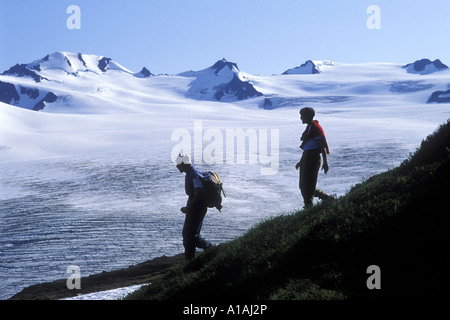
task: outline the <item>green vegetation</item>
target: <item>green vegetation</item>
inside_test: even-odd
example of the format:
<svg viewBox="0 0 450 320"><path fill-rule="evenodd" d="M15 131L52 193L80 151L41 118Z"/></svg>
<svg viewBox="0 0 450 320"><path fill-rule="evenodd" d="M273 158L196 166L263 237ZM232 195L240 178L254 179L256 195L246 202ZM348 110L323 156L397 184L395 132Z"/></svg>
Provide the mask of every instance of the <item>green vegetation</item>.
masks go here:
<svg viewBox="0 0 450 320"><path fill-rule="evenodd" d="M344 196L334 201L322 203L301 211L264 221L236 240L217 246L202 254L188 264L176 264L166 275L131 295L128 299L184 299L188 300L225 299L380 299L444 298L449 287L450 256L447 246L449 239L449 213L447 201L449 196L450 123L447 122L425 140L419 149L398 167L373 177L355 186ZM369 290L365 284L369 275L366 269L371 265L378 265L381 271L381 290Z"/></svg>

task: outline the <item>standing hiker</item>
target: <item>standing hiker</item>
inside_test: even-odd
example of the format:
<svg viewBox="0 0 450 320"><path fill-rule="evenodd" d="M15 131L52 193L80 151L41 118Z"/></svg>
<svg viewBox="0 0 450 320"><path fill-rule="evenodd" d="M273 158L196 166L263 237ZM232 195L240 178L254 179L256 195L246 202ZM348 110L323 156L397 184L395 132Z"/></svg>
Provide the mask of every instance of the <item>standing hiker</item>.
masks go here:
<svg viewBox="0 0 450 320"><path fill-rule="evenodd" d="M329 169L327 159L327 154L329 154L329 149L324 132L318 121L313 119L315 115L314 108L307 107L300 109L300 118L303 124L306 124L307 126L301 137L302 144L300 146L303 152L300 162L296 164L295 168L300 171L299 187L304 200L305 208L313 204L313 198L317 197L322 200L327 199L331 199L333 198L320 190L316 188L318 174L321 164L320 154L322 154L323 162L322 168L326 174Z"/></svg>
<svg viewBox="0 0 450 320"><path fill-rule="evenodd" d="M205 250L211 247L213 245L201 237L200 233L203 221L208 208L202 196L204 189L202 179L208 177L208 173L199 171L191 162L191 160L189 156L185 154L179 154L176 160L177 167L181 173L186 173L185 180L185 191L188 196L188 198L186 206L181 208L180 211L186 214L182 235L183 235L183 243L185 250L185 260L192 260L195 256L196 248L201 248Z"/></svg>

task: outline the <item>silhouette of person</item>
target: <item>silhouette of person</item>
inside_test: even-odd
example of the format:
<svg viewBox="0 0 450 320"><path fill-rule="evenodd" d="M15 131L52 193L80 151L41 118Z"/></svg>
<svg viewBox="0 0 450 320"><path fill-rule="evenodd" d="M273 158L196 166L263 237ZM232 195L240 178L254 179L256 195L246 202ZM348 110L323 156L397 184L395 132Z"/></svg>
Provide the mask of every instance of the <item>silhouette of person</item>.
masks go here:
<svg viewBox="0 0 450 320"><path fill-rule="evenodd" d="M186 173L185 180L185 191L188 196L187 205L179 210L186 214L185 220L182 233L183 239L183 243L185 250L185 260L188 261L195 257L196 248L201 248L205 251L213 245L210 242L204 239L200 234L204 218L207 212L207 205L201 196L204 191L204 187L201 179L205 177L205 173L201 172L192 164L189 156L185 154L179 154L176 160L177 167L181 173Z"/></svg>
<svg viewBox="0 0 450 320"><path fill-rule="evenodd" d="M305 207L312 205L314 197L317 197L322 200L331 199L333 198L322 191L316 188L318 174L321 164L321 160L320 155L322 155L323 163L322 170L323 168L325 175L329 170L327 156L330 152L323 128L319 124L318 120L314 120L315 112L313 108L305 107L300 110L300 118L303 124L306 124L307 126L301 137L302 142L300 146L303 152L300 162L296 164L295 168L300 170L299 187L304 200Z"/></svg>

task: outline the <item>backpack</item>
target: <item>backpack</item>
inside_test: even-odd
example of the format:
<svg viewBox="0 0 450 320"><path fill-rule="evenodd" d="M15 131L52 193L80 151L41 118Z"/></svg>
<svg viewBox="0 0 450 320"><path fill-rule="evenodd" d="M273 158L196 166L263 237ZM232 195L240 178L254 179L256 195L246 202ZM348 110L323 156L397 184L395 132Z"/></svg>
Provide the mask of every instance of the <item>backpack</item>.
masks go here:
<svg viewBox="0 0 450 320"><path fill-rule="evenodd" d="M222 193L226 198L226 194L223 189L223 185L220 177L216 172L209 171L209 177L202 179L204 190L203 198L208 208L217 208L220 212L222 208Z"/></svg>

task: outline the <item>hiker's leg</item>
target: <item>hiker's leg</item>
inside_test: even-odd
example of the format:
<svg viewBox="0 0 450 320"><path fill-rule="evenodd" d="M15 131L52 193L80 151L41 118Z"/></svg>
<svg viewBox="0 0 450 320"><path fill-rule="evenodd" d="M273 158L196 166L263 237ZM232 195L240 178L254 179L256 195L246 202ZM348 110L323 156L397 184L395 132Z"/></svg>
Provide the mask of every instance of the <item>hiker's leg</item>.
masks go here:
<svg viewBox="0 0 450 320"><path fill-rule="evenodd" d="M320 198L318 199L325 200L334 199L333 197L327 194L321 190L317 189L316 188L314 196Z"/></svg>
<svg viewBox="0 0 450 320"><path fill-rule="evenodd" d="M203 238L200 234L198 234L194 236L195 240L194 240L196 248L200 248L204 250L212 246L212 244L208 241Z"/></svg>
<svg viewBox="0 0 450 320"><path fill-rule="evenodd" d="M185 260L189 260L194 258L195 256L195 246L194 239L196 231L195 224L194 226L195 221L192 212L187 212L186 215L182 233L183 239L183 243L185 250Z"/></svg>
<svg viewBox="0 0 450 320"><path fill-rule="evenodd" d="M300 188L302 195L304 199L305 207L312 204L316 188L318 172L320 168L320 155L318 152L310 150L312 151L304 151L302 157L300 165Z"/></svg>
<svg viewBox="0 0 450 320"><path fill-rule="evenodd" d="M212 245L209 242L202 238L200 234L201 229L203 220L205 216L207 209L206 205L202 204L194 206L186 215L185 221L183 229L183 244L185 248L185 259L189 260L195 257L195 253L196 247L201 248L206 248Z"/></svg>
<svg viewBox="0 0 450 320"><path fill-rule="evenodd" d="M202 204L198 206L198 216L200 220L194 239L195 247L203 249L209 248L211 245L211 243L203 238L200 233L202 228L203 220L205 216L207 211L207 206L204 204Z"/></svg>
<svg viewBox="0 0 450 320"><path fill-rule="evenodd" d="M308 187L308 183L307 185L308 178L306 160L307 156L303 153L300 163L299 182L299 186L304 203L305 206L308 206L312 204L313 200L313 198L310 193Z"/></svg>

